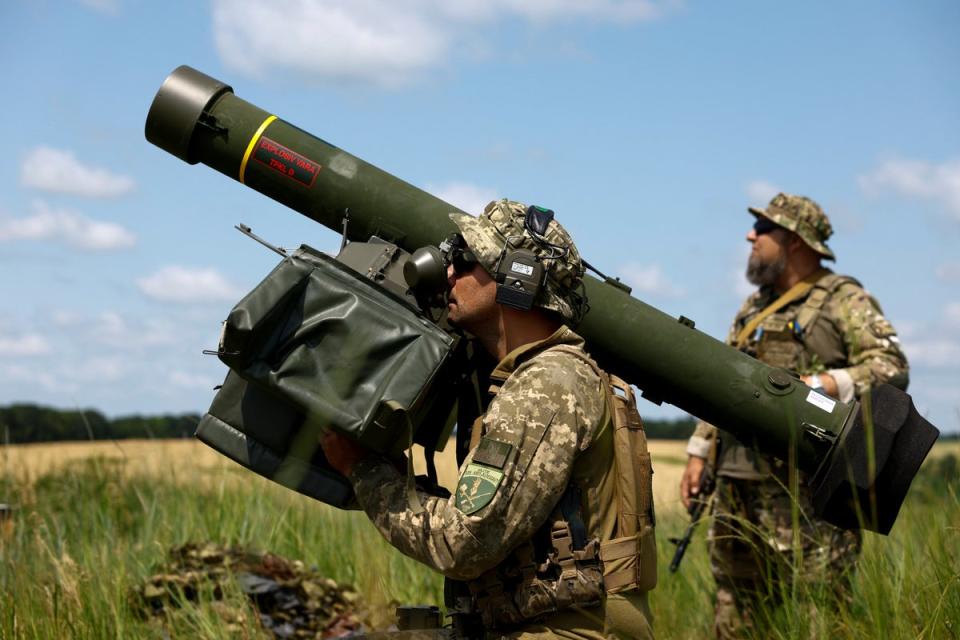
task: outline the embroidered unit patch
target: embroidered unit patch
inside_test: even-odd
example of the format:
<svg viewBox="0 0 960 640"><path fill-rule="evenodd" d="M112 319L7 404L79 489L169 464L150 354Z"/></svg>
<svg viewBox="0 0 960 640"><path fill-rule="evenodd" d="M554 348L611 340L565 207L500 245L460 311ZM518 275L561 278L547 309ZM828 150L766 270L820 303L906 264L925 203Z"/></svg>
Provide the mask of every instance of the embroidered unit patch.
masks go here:
<svg viewBox="0 0 960 640"><path fill-rule="evenodd" d="M466 515L474 513L486 506L493 498L504 476L503 472L497 469L474 463L470 463L465 470L458 483L455 501L456 507Z"/></svg>

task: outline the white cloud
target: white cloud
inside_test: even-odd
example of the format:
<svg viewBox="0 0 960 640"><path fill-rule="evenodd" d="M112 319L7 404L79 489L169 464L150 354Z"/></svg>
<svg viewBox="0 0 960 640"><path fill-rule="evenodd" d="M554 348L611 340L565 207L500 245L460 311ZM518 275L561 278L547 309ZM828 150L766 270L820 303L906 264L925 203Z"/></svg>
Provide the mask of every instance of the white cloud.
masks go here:
<svg viewBox="0 0 960 640"><path fill-rule="evenodd" d="M900 340L909 339L923 335L925 329L923 324L919 322L907 320L898 319L894 324L897 331L897 335L902 339Z"/></svg>
<svg viewBox="0 0 960 640"><path fill-rule="evenodd" d="M903 348L911 367L924 366L939 368L960 368L960 341L944 337L913 341L904 341Z"/></svg>
<svg viewBox="0 0 960 640"><path fill-rule="evenodd" d="M659 265L642 265L638 263L627 263L618 269L618 274L624 282L632 288L634 292L650 295L660 295L674 297L683 295L683 290L675 285L667 279Z"/></svg>
<svg viewBox="0 0 960 640"><path fill-rule="evenodd" d="M887 160L872 173L858 177L859 186L868 194L877 194L886 190L908 197L937 201L954 217L960 222L960 160L952 160L939 165L919 160L901 159Z"/></svg>
<svg viewBox="0 0 960 640"><path fill-rule="evenodd" d="M948 304L945 308L945 316L949 325L958 329L960 329L960 302L954 302Z"/></svg>
<svg viewBox="0 0 960 640"><path fill-rule="evenodd" d="M63 377L85 383L94 380L101 382L111 382L119 380L125 377L129 371L130 365L125 359L115 356L96 356L80 362L77 366L61 369Z"/></svg>
<svg viewBox="0 0 960 640"><path fill-rule="evenodd" d="M952 284L960 284L960 262L948 262L937 267L935 273L939 279Z"/></svg>
<svg viewBox="0 0 960 640"><path fill-rule="evenodd" d="M213 12L215 45L226 65L233 70L261 76L272 70L291 71L307 76L345 81L360 81L388 87L404 84L416 72L439 65L449 45L448 37L422 8L423 2L380 2L373 0L295 0L284 3L264 3L251 0L219 0L214 3Z"/></svg>
<svg viewBox="0 0 960 640"><path fill-rule="evenodd" d="M194 268L172 265L163 268L151 275L137 280L137 285L144 294L151 298L166 302L187 303L218 301L236 301L242 294L239 289L216 270L211 268Z"/></svg>
<svg viewBox="0 0 960 640"><path fill-rule="evenodd" d="M21 185L45 191L95 198L109 198L123 195L133 190L135 184L132 178L113 173L103 168L84 166L75 156L73 152L42 146L34 149L27 155L21 166Z"/></svg>
<svg viewBox="0 0 960 640"><path fill-rule="evenodd" d="M66 328L77 326L81 320L81 316L75 312L61 309L53 312L50 317L55 327Z"/></svg>
<svg viewBox="0 0 960 640"><path fill-rule="evenodd" d="M498 198L497 193L492 189L459 182L455 182L444 185L428 185L425 190L446 202L460 208L464 211L474 215L479 215L490 201Z"/></svg>
<svg viewBox="0 0 960 640"><path fill-rule="evenodd" d="M137 351L147 347L152 347L176 344L179 339L175 328L161 321L153 319L137 319L132 323L125 317L113 311L105 311L95 318L87 321L87 328L96 342L127 351Z"/></svg>
<svg viewBox="0 0 960 640"><path fill-rule="evenodd" d="M252 0L215 0L213 8L214 39L218 51L225 64L235 71L261 76L268 72L289 71L312 78L367 83L383 87L397 87L411 82L424 72L441 66L457 51L462 51L481 26L512 18L538 23L583 20L621 24L656 19L680 4L679 0L463 0L452 2L448 0L293 0L283 3L269 3Z"/></svg>
<svg viewBox="0 0 960 640"><path fill-rule="evenodd" d="M59 335L69 335L73 341L80 342L87 345L95 345L96 350L105 345L125 354L141 353L150 348L176 345L184 339L184 332L188 330L189 320L187 315L178 310L176 324L167 319L149 317L145 318L122 314L111 310L101 312L95 316L91 316L68 310L60 309L45 315L54 331Z"/></svg>
<svg viewBox="0 0 960 640"><path fill-rule="evenodd" d="M432 4L438 9L452 18L473 23L494 20L501 16L518 16L534 22L569 21L584 19L602 22L628 23L653 20L661 17L668 11L682 5L680 1L660 2L653 0L464 0L452 2L440 0L434 3L429 2L417 3L428 6Z"/></svg>
<svg viewBox="0 0 960 640"><path fill-rule="evenodd" d="M177 387L191 389L211 390L220 382L207 375L192 373L178 370L170 372L168 379L169 383Z"/></svg>
<svg viewBox="0 0 960 640"><path fill-rule="evenodd" d="M781 191L780 188L768 182L761 180L756 180L747 184L745 188L746 195L749 201L749 205L759 208L764 208L775 195Z"/></svg>
<svg viewBox="0 0 960 640"><path fill-rule="evenodd" d="M17 336L0 336L0 356L13 357L35 356L48 354L51 350L50 344L42 335L36 334L26 334Z"/></svg>
<svg viewBox="0 0 960 640"><path fill-rule="evenodd" d="M133 247L136 243L136 236L118 224L90 219L70 209L52 209L42 202L34 202L34 213L26 217L0 219L0 242L6 242L22 240L58 241L77 248L90 251L104 251Z"/></svg>
<svg viewBox="0 0 960 640"><path fill-rule="evenodd" d="M23 385L30 385L52 392L64 392L64 387L56 377L50 373L46 366L40 366L30 367L18 364L5 364L0 367L0 381L5 382L4 386Z"/></svg>

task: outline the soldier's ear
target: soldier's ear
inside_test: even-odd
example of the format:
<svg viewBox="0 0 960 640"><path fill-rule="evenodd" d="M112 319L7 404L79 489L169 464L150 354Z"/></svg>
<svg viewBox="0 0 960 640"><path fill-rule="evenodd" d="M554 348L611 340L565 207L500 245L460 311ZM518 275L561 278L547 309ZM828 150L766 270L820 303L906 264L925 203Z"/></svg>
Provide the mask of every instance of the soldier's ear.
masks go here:
<svg viewBox="0 0 960 640"><path fill-rule="evenodd" d="M784 241L784 246L791 252L797 252L807 246L806 244L800 236L794 232L787 231Z"/></svg>

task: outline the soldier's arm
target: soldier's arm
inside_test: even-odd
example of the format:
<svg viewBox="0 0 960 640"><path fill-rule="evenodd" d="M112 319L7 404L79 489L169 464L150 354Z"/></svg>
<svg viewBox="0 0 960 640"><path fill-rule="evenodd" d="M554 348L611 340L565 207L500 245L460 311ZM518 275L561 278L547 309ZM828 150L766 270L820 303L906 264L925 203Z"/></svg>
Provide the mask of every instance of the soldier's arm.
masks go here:
<svg viewBox="0 0 960 640"><path fill-rule="evenodd" d="M859 286L849 284L842 287L828 304L827 313L843 339L847 354L847 366L827 371L837 383L839 400L848 402L878 383L888 383L905 390L908 382L908 364L894 328L884 316L877 302Z"/></svg>
<svg viewBox="0 0 960 640"><path fill-rule="evenodd" d="M700 491L700 480L704 468L718 437L718 429L712 425L702 420L697 423L693 434L688 441L687 449L688 457L687 464L682 475L680 488L681 500L685 508L689 508L691 499L699 495Z"/></svg>
<svg viewBox="0 0 960 640"><path fill-rule="evenodd" d="M688 441L686 451L688 455L705 459L709 457L711 449L716 445L716 441L718 437L718 429L714 426L700 419L697 423L694 431Z"/></svg>
<svg viewBox="0 0 960 640"><path fill-rule="evenodd" d="M383 536L400 551L450 577L469 580L500 563L513 548L531 537L552 513L568 483L577 451L587 447L604 408L599 379L587 365L566 354L546 353L516 371L495 398L483 419L484 435L479 446L467 454L454 495L447 499L421 493L417 496L424 509L418 513L410 504L406 477L379 456L370 456L355 465L350 478L360 505Z"/></svg>

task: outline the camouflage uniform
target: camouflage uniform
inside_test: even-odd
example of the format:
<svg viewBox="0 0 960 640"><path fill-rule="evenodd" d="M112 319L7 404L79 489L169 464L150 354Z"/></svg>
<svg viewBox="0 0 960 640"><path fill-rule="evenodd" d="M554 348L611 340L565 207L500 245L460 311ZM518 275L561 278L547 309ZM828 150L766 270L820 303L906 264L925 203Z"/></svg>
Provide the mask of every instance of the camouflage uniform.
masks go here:
<svg viewBox="0 0 960 640"><path fill-rule="evenodd" d="M831 589L836 597L848 598L850 573L861 548L860 531L843 531L813 516L808 478L779 459L759 453L709 424L700 422L688 446L688 454L706 457L719 438L718 478L714 523L710 532L712 570L717 581L716 626L718 638L736 637L743 627L751 627L758 602L777 603L796 584L814 593L818 587ZM839 399L848 402L868 391L873 384L884 382L906 388L908 368L893 326L883 317L879 304L852 278L823 270L811 290L765 318L751 334L736 341L744 326L780 296L767 286L750 295L737 314L726 341L768 364L793 370L802 375L828 373L837 381ZM796 233L822 256L832 259L833 255L825 243L831 232L830 222L816 203L804 197L778 194L766 210L750 208L752 214L765 217Z"/></svg>
<svg viewBox="0 0 960 640"><path fill-rule="evenodd" d="M547 339L521 346L506 356L492 373L494 398L474 426L473 446L463 462L454 495L447 499L419 492L422 511L410 505L406 477L384 459L372 455L355 466L350 478L359 502L383 537L405 554L456 580L467 581L484 617L490 638L652 638L646 588L604 589L604 585L619 568L613 561L606 568L598 559L598 548L618 537L614 464L614 423L605 393L605 379L583 350L584 340L564 325ZM586 547L562 557L534 557L539 540L556 538L560 510L572 506L588 540ZM656 578L649 459L645 456L649 513L643 513L642 559L648 563L640 573ZM570 569L576 563L575 579L565 581L557 591L521 592L523 587L544 587L537 578L550 563ZM491 258L470 220L460 226L471 249L489 270ZM495 217L510 215L515 203L500 201ZM567 307L555 310L567 318Z"/></svg>

